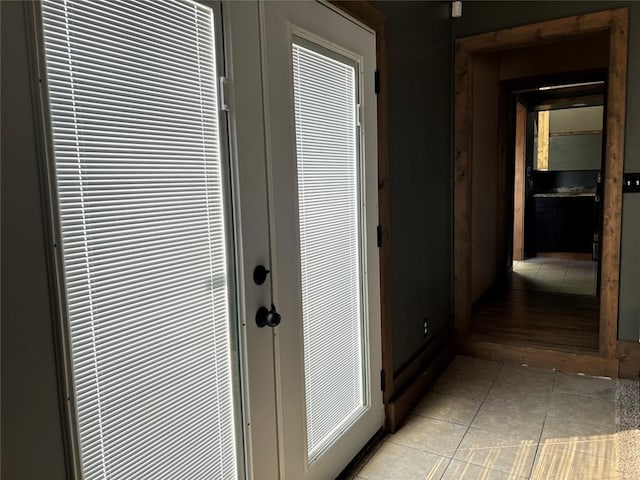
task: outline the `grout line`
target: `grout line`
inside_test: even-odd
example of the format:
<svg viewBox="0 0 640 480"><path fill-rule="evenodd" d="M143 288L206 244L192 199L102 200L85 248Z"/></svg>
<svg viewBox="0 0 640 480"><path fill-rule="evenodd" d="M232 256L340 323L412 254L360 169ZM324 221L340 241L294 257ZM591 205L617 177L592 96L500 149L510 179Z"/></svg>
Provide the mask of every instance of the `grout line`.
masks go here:
<svg viewBox="0 0 640 480"><path fill-rule="evenodd" d="M532 464L529 473L528 478L531 479L533 474L534 469L537 461L538 451L540 450L540 446L542 437L548 416L549 407L548 403L545 413L542 427L538 441L536 447ZM556 370L554 373L554 379L552 387L551 394L549 398L549 403L551 402L551 397L555 391L556 383L558 377L558 373Z"/></svg>
<svg viewBox="0 0 640 480"><path fill-rule="evenodd" d="M485 403L489 393L495 384L498 378L504 367L504 363L501 363L500 369L498 371L491 385L484 396L478 408L473 417L467 426L465 432L461 438L460 441L455 449L451 458L453 459L458 451L472 424Z"/></svg>
<svg viewBox="0 0 640 480"><path fill-rule="evenodd" d="M398 444L393 442L388 442L399 447L412 450L419 452L424 453L435 456L440 457L446 460L446 464L439 479L432 479L435 480L441 480L450 464L453 459L453 455L449 457L440 453L436 453L432 451L421 448L417 448L409 445ZM378 452L380 447L368 457L366 462L360 467L358 469L356 473L352 474L353 478L359 476L359 474L369 462ZM386 440L383 442L386 443Z"/></svg>
<svg viewBox="0 0 640 480"><path fill-rule="evenodd" d="M442 471L442 473L439 478L439 480L441 480L444 476L450 465L453 460L453 456L449 457L443 457L447 459L447 461L446 465ZM455 455L455 452L454 453Z"/></svg>
<svg viewBox="0 0 640 480"><path fill-rule="evenodd" d="M544 420L538 441L536 445L536 447L533 458L533 461L531 465L529 473L527 478L531 479L533 474L534 469L537 461L538 452L540 449L540 445L543 431L546 424L547 418L547 413L545 412Z"/></svg>
<svg viewBox="0 0 640 480"><path fill-rule="evenodd" d="M461 437L459 442L452 454L446 467L440 477L440 479L443 477L452 461L453 461L455 456L458 451L461 444L468 432L473 422L484 404L489 393L495 384L495 383L501 372L504 367L504 363L501 363L500 368L497 373L489 388L480 403L473 417L470 421L466 428L465 433ZM454 423L453 421L448 423Z"/></svg>
<svg viewBox="0 0 640 480"><path fill-rule="evenodd" d="M429 420L433 420L448 423L459 426L467 426L467 424L465 423L459 423L455 421L448 420L444 420L441 418L432 417L428 415L413 412L409 414L412 415L424 418ZM456 397L459 398L463 398L467 400L471 400L476 401L467 397ZM454 398L456 396L450 395Z"/></svg>
<svg viewBox="0 0 640 480"><path fill-rule="evenodd" d="M564 271L562 274L562 278L558 287L558 291L554 293L564 293L563 290L564 284L569 266L570 262L568 262L565 264Z"/></svg>

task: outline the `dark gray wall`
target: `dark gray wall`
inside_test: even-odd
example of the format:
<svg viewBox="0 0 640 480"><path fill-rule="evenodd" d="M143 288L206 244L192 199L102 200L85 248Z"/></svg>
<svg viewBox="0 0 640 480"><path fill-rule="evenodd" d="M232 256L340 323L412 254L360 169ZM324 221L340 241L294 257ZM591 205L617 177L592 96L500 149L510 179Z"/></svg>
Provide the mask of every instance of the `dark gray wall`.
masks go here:
<svg viewBox="0 0 640 480"><path fill-rule="evenodd" d="M2 175L2 240L1 251L2 273L2 398L2 472L1 477L8 480L55 479L65 478L61 423L58 405L51 314L49 300L38 171L35 147L34 121L31 106L31 96L23 5L18 2L1 2L1 110L2 133L1 139Z"/></svg>
<svg viewBox="0 0 640 480"><path fill-rule="evenodd" d="M548 170L553 171L582 170L596 170L600 169L602 158L602 134L585 134L581 135L569 135L557 136L549 138L548 155Z"/></svg>
<svg viewBox="0 0 640 480"><path fill-rule="evenodd" d="M621 284L619 312L619 338L624 340L637 341L640 337L640 289L640 194L625 194L623 202L622 251Z"/></svg>
<svg viewBox="0 0 640 480"><path fill-rule="evenodd" d="M390 293L393 327L393 348L394 370L398 370L426 343L449 322L451 306L451 25L448 2L396 2L374 2L375 6L387 15L387 31L389 107L389 168L391 256ZM423 338L422 321L426 316L430 322L430 334Z"/></svg>
<svg viewBox="0 0 640 480"><path fill-rule="evenodd" d="M630 6L627 95L625 158L625 172L640 171L640 2L574 1L523 2L517 1L469 1L464 3L462 18L453 20L453 32L455 38L521 25L625 6ZM638 341L640 326L640 243L640 229L638 222L640 215L640 202L637 194L624 194L623 206L622 248L620 282L619 338L623 340Z"/></svg>

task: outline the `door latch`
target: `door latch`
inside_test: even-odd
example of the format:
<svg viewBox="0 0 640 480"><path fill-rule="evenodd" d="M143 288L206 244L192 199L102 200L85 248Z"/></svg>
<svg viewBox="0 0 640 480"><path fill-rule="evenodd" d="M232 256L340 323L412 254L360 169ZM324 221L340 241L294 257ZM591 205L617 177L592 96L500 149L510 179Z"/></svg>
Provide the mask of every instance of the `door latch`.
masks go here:
<svg viewBox="0 0 640 480"><path fill-rule="evenodd" d="M272 304L270 310L263 306L259 308L257 312L255 317L257 326L261 328L267 326L271 327L275 327L279 325L281 321L281 316L276 310L275 306Z"/></svg>
<svg viewBox="0 0 640 480"><path fill-rule="evenodd" d="M266 268L262 265L257 265L259 266L256 266L253 272L253 279L255 284L258 285L262 285L266 280L267 276L270 272L270 270Z"/></svg>

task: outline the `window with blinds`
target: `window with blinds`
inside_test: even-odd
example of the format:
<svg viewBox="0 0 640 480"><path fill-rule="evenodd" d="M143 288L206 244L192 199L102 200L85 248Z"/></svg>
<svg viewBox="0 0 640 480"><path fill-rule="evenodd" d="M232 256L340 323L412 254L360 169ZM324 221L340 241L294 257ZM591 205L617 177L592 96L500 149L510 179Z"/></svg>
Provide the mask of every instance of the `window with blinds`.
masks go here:
<svg viewBox="0 0 640 480"><path fill-rule="evenodd" d="M236 479L238 468L231 351L230 283L225 230L225 203L216 79L216 52L213 9L189 0L92 1L42 0L42 16L62 250L75 419L79 448L79 462L83 479Z"/></svg>
<svg viewBox="0 0 640 480"><path fill-rule="evenodd" d="M364 405L362 277L362 243L360 223L360 172L357 109L357 72L355 62L298 38L292 45L297 162L303 321L303 335L308 455L311 461L358 416Z"/></svg>

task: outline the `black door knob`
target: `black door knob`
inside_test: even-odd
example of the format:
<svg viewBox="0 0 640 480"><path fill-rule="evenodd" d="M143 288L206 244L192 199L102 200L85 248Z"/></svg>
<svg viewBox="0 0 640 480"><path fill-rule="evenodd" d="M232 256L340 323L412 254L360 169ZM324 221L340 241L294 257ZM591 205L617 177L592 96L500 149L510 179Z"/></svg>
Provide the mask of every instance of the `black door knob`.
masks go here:
<svg viewBox="0 0 640 480"><path fill-rule="evenodd" d="M270 270L266 269L263 265L259 265L257 266L256 266L253 272L253 279L255 284L258 285L262 285L265 281Z"/></svg>
<svg viewBox="0 0 640 480"><path fill-rule="evenodd" d="M279 325L281 321L281 316L276 310L274 305L272 304L270 310L265 307L260 307L256 314L256 322L257 326L261 328L267 326L271 327L275 327Z"/></svg>

